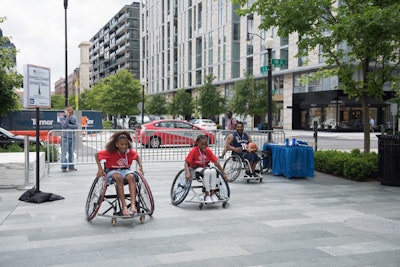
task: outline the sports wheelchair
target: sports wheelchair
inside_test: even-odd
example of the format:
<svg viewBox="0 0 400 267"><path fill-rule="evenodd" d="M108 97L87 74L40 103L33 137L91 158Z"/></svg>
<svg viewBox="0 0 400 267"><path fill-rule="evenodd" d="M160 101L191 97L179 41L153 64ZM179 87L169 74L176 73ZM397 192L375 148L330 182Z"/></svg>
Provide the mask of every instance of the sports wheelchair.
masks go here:
<svg viewBox="0 0 400 267"><path fill-rule="evenodd" d="M115 181L108 182L107 176L103 176L94 179L86 201L86 219L90 222L96 215L111 218L112 225L116 224L118 218L125 219L139 217L141 222L143 223L146 215L152 216L154 209L154 200L148 183L140 172L135 172L134 174L136 182L136 199L134 204L138 212L131 216L122 216L122 207L117 193ZM131 207L132 203L129 192L124 196L127 202L128 209ZM105 201L107 205L101 204ZM125 186L127 183L125 180L124 182Z"/></svg>
<svg viewBox="0 0 400 267"><path fill-rule="evenodd" d="M185 169L180 170L177 174L172 184L170 192L171 200L172 204L177 206L183 202L189 193L190 190L193 193L188 201L187 199L186 202L191 203L199 203L199 209L203 209L202 208L204 204L215 204L222 203L222 207L226 208L227 205L230 198L230 189L227 181L222 178L222 175L216 167L217 173L217 185L215 193L219 200L215 202L209 203L204 202L205 193L204 195L203 177L202 172L194 171L194 173L188 181L186 177Z"/></svg>
<svg viewBox="0 0 400 267"><path fill-rule="evenodd" d="M246 180L248 184L252 180L257 180L261 183L263 179L263 173L271 173L271 154L267 152L263 151L258 151L257 154L259 158L255 170L256 175L251 175L250 162L243 156L245 155L240 155L233 153L231 155L225 162L223 166L224 171L232 182L236 180L237 178Z"/></svg>

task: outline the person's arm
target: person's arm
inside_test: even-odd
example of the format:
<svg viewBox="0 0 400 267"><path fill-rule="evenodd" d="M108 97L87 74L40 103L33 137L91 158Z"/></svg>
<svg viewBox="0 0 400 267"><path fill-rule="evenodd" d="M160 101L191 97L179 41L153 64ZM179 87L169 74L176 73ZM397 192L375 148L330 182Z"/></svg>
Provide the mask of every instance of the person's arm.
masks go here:
<svg viewBox="0 0 400 267"><path fill-rule="evenodd" d="M68 123L68 128L73 129L77 129L78 127L77 117L73 115L71 116L67 119Z"/></svg>
<svg viewBox="0 0 400 267"><path fill-rule="evenodd" d="M226 146L226 150L228 151L230 150L234 152L239 153L241 152L241 148L240 147L236 148L237 147L232 146L234 136L232 135L234 134L230 134L227 138L225 148Z"/></svg>
<svg viewBox="0 0 400 267"><path fill-rule="evenodd" d="M251 137L251 136L247 134L248 138L248 142L251 143L252 142Z"/></svg>
<svg viewBox="0 0 400 267"><path fill-rule="evenodd" d="M185 172L185 176L187 180L189 180L191 175L190 172L189 163L186 161L185 160L184 166Z"/></svg>
<svg viewBox="0 0 400 267"><path fill-rule="evenodd" d="M98 178L102 176L103 175L105 175L105 171L104 171L101 163L99 159L98 153L99 152L95 153L95 157L96 163L98 167L97 175L96 177Z"/></svg>
<svg viewBox="0 0 400 267"><path fill-rule="evenodd" d="M225 181L230 182L230 179L229 179L224 171L223 167L221 165L218 161L215 161L214 164L218 169L221 173Z"/></svg>
<svg viewBox="0 0 400 267"><path fill-rule="evenodd" d="M60 119L60 125L61 129L66 129L68 127L68 123L66 115L61 116L59 117Z"/></svg>
<svg viewBox="0 0 400 267"><path fill-rule="evenodd" d="M138 155L136 160L139 167L138 168L139 171L143 174L144 173L142 164L141 160L139 156Z"/></svg>

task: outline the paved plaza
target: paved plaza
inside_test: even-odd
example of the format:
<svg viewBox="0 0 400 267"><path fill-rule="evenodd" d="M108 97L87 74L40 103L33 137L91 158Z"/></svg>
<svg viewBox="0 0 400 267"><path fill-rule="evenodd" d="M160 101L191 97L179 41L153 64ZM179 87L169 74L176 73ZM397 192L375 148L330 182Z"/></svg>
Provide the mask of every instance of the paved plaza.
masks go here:
<svg viewBox="0 0 400 267"><path fill-rule="evenodd" d="M127 264L134 266L293 266L400 266L400 187L383 186L378 182L354 182L316 172L315 178L297 179L287 179L281 176L266 176L262 183L238 180L230 184L231 196L228 207L224 208L220 205L206 205L201 211L197 204L183 203L177 207L170 203L170 186L177 171L183 167L182 163L163 162L159 163L144 163L145 175L155 199L155 212L152 218L146 216L144 224L137 220L119 220L113 227L109 218L95 217L91 224L84 219L84 207L86 198L96 170L96 165L81 165L78 172L63 173L56 166L52 167L50 175L41 181L40 189L44 192L49 192L63 196L64 200L35 204L18 201L19 196L25 191L13 189L0 189L0 266L123 266Z"/></svg>

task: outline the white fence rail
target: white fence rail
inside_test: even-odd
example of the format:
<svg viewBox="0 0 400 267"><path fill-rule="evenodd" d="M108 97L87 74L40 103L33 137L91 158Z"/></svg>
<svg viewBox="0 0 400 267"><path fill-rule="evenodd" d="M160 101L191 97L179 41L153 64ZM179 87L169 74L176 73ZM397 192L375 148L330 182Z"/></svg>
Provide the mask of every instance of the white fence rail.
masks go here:
<svg viewBox="0 0 400 267"><path fill-rule="evenodd" d="M142 139L147 142L152 138L158 137L161 141L161 146L154 148L150 148L148 143L142 146L135 130L123 130L130 133L135 142L133 142L133 149L137 150L143 162L157 162L161 161L168 162L183 162L198 135L205 134L213 136L214 140L210 147L218 157L221 154L225 145L225 137L233 131L220 131L213 133L200 131L176 130L168 130L145 132L147 138ZM47 155L49 155L48 165L48 174L50 171L50 166L57 165L61 166L61 138L64 131L75 132L75 140L74 165L95 164L95 160L94 156L97 151L104 149L106 144L114 132L118 132L122 130L100 130L53 130L48 133L47 144ZM268 141L268 134L271 133L271 143L283 143L285 139L285 133L281 130L273 131L246 131L261 150L264 143ZM57 150L57 155L52 152Z"/></svg>

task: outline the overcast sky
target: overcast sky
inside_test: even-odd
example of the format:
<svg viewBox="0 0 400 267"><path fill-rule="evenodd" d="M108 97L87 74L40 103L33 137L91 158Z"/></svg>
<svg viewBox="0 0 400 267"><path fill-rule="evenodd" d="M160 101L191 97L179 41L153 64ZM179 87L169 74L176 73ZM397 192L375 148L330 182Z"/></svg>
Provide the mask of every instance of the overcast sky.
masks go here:
<svg viewBox="0 0 400 267"><path fill-rule="evenodd" d="M32 64L47 67L51 69L51 88L54 89L54 84L60 77L65 78L65 19L64 0L0 0L0 17L7 17L6 21L0 24L4 36L10 37L18 50L17 57L17 69L22 75L23 71L23 65ZM135 2L131 0L68 0L67 17L68 75L80 64L80 54L78 46L82 41L89 41L123 6Z"/></svg>

